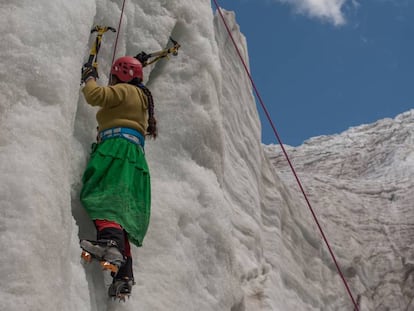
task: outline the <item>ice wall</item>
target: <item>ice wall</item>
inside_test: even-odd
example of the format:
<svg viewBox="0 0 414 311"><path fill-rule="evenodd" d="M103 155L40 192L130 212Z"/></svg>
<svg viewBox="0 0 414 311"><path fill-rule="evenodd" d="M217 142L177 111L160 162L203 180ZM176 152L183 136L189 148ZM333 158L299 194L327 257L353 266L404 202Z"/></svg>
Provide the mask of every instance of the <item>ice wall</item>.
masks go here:
<svg viewBox="0 0 414 311"><path fill-rule="evenodd" d="M210 1L203 0L147 1L127 1L117 49L117 56L164 49L170 35L182 45L179 55L144 69L145 82L154 95L159 128L159 139L147 142L146 152L151 171L153 192L151 225L143 248L133 249L136 284L131 299L125 304L114 303L106 299L105 278L95 265L84 267L80 264L78 238L94 238L94 229L78 200L81 178L95 134L95 108L89 107L81 96L79 82L81 65L87 58L91 41L89 30L96 24L118 27L122 1L19 0L0 2L1 50L0 83L0 212L1 247L0 265L5 268L0 284L0 310L15 310L216 310L244 311L249 310L350 310L352 306L308 212L285 171L286 163L279 159L276 172L265 155L260 140L260 124L249 82L220 20L214 16ZM368 296L365 273L371 268L358 263L360 238L354 236L349 247L343 233L330 229L336 248L340 243L339 258L353 290ZM116 36L108 32L104 37L99 57L100 83L106 84ZM240 33L233 13L224 12L233 35L248 63L246 39ZM325 204L332 203L327 195ZM311 190L315 181L309 180ZM345 219L341 226L348 228ZM352 174L344 167L344 174Z"/></svg>
<svg viewBox="0 0 414 311"><path fill-rule="evenodd" d="M77 253L74 249L77 237L77 229L74 225L71 209L71 143L79 86L79 67L88 37L88 30L95 6L94 2L74 1L0 1L1 46L0 89L0 121L2 132L0 139L0 232L1 249L0 264L3 269L0 288L0 310L85 310L84 302L89 299L83 268L78 264L74 264Z"/></svg>

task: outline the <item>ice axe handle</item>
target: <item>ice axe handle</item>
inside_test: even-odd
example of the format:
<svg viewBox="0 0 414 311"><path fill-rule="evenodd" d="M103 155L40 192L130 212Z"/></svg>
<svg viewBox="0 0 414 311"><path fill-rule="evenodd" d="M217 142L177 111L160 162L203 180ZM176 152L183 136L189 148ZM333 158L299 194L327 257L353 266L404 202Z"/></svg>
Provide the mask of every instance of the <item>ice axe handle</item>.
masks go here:
<svg viewBox="0 0 414 311"><path fill-rule="evenodd" d="M95 55L90 55L88 60L87 63L87 64L91 64L92 66L94 59Z"/></svg>

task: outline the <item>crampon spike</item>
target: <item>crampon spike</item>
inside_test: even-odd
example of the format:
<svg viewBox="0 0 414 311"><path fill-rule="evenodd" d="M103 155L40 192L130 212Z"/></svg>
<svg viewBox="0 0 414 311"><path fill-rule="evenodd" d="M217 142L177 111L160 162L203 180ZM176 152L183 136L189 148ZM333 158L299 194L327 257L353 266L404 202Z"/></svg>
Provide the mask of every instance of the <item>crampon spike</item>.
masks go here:
<svg viewBox="0 0 414 311"><path fill-rule="evenodd" d="M116 274L117 273L119 268L118 267L118 266L107 261L101 261L100 264L103 269L104 270L108 270Z"/></svg>
<svg viewBox="0 0 414 311"><path fill-rule="evenodd" d="M119 295L115 297L111 297L113 301L119 300L118 301L119 303L124 302L125 304L126 300L127 297L129 301L130 297L130 294L117 294Z"/></svg>
<svg viewBox="0 0 414 311"><path fill-rule="evenodd" d="M81 256L81 257L85 262L90 263L92 260L92 255L89 253L85 251L82 251Z"/></svg>

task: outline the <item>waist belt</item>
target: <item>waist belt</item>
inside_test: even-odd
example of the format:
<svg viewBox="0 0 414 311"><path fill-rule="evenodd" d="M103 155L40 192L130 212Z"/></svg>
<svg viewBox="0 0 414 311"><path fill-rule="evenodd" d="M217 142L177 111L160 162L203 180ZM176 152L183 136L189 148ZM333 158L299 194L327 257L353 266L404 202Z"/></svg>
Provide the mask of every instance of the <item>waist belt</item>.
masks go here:
<svg viewBox="0 0 414 311"><path fill-rule="evenodd" d="M144 147L145 143L145 141L144 137L139 131L129 128L120 127L116 127L116 128L107 129L100 132L99 133L98 135L101 141L103 141L110 138L121 137L126 139L133 143L142 146L140 147Z"/></svg>

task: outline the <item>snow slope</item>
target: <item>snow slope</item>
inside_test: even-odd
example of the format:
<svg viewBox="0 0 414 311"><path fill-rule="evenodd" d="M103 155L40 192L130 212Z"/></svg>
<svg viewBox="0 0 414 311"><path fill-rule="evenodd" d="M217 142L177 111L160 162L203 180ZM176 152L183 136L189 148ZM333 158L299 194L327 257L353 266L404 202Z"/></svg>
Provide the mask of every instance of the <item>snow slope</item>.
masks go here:
<svg viewBox="0 0 414 311"><path fill-rule="evenodd" d="M90 28L97 23L117 27L121 10L121 1L18 0L0 2L1 50L0 83L0 212L1 267L5 267L0 284L0 310L22 310L228 310L232 311L259 310L351 310L352 306L309 214L275 148L267 147L265 153L260 142L260 124L250 86L222 24L212 11L210 1L201 0L149 1L127 1L116 56L156 51L165 47L170 35L183 45L178 56L145 69L146 84L153 91L160 133L159 139L146 143L146 152L151 171L153 192L151 225L143 247L133 249L136 284L132 298L124 305L106 300L105 278L95 265L84 266L80 264L78 238L94 238L94 228L78 200L82 175L95 134L95 109L87 105L81 95L79 83L81 65L88 57ZM404 282L401 278L410 268L410 224L409 211L412 158L412 114L408 113L400 127L390 125L386 142L371 140L369 132L351 130L359 135L318 138L292 151L301 171L313 170L307 181L307 186L318 208L353 292L362 295L366 310L380 310L409 305L413 286L410 274ZM114 46L115 34L106 33L99 56L100 83L106 84ZM248 59L246 43L231 12L224 12L243 55ZM407 145L404 150L387 147L391 137L401 136L394 146ZM356 138L358 149L347 143ZM336 151L330 159L323 151L332 152ZM362 183L348 183L345 177ZM311 165L307 164L310 159L319 160ZM356 164L363 158L364 166Z"/></svg>
<svg viewBox="0 0 414 311"><path fill-rule="evenodd" d="M352 128L338 135L316 137L309 140L297 148L287 148L295 167L316 212L319 216L330 242L341 261L352 262L352 267L345 269L346 274L359 280L355 285L361 298L361 310L414 310L413 293L413 227L414 221L412 209L414 181L414 109L391 119L380 120L375 123ZM278 146L266 146L266 152L283 179L290 185L292 190L298 188Z"/></svg>

